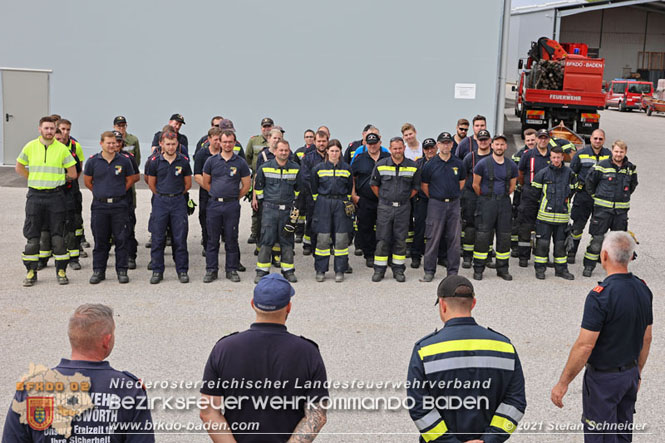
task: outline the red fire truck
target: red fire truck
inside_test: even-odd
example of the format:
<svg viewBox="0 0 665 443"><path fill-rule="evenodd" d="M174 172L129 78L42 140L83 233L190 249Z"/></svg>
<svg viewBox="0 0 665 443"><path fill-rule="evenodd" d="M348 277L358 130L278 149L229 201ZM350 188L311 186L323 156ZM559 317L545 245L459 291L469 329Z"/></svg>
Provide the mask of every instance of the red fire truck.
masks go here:
<svg viewBox="0 0 665 443"><path fill-rule="evenodd" d="M533 42L526 61L519 60L520 79L518 87L512 87L516 92L515 114L520 117L522 129L531 128L537 129L553 127L561 123L580 134L588 135L599 126L599 115L597 111L605 106L605 96L602 91L602 86L604 67L604 59L592 58L587 57L588 49L587 45L578 43L561 44L543 36L537 42Z"/></svg>

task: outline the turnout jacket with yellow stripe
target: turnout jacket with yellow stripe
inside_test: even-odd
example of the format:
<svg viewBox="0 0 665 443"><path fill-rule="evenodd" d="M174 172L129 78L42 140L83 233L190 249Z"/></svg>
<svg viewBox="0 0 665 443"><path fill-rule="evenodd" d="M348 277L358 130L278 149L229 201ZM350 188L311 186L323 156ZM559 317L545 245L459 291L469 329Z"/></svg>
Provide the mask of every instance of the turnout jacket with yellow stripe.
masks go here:
<svg viewBox="0 0 665 443"><path fill-rule="evenodd" d="M630 198L638 184L636 168L625 156L621 166L618 166L610 159L603 160L596 164L589 172L586 178L586 191L594 198L594 205L610 209L623 209L628 210L630 206Z"/></svg>
<svg viewBox="0 0 665 443"><path fill-rule="evenodd" d="M420 442L454 442L481 439L486 442L502 442L508 439L517 426L525 411L526 403L524 378L519 358L515 349L508 338L492 330L479 326L472 317L451 318L441 330L425 337L415 344L409 367L407 381L407 394L413 401L409 413L420 433Z"/></svg>

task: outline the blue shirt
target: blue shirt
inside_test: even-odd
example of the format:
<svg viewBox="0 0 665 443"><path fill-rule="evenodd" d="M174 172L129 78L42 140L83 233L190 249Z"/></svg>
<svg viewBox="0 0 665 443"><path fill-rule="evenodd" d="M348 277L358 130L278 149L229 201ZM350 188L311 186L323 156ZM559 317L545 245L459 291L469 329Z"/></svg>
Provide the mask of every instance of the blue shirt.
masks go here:
<svg viewBox="0 0 665 443"><path fill-rule="evenodd" d="M514 162L508 158L504 158L503 164L498 164L492 156L488 156L477 163L474 169L474 174L482 177L481 184L481 195L490 195L492 192L489 187L490 181L490 170L492 167L490 161L493 166L494 177L493 184L493 193L496 195L508 195L510 180L517 177L517 168Z"/></svg>
<svg viewBox="0 0 665 443"><path fill-rule="evenodd" d="M372 157L366 152L354 157L351 167L355 183L356 192L358 196L377 202L377 198L371 189L370 182L376 163ZM377 161L390 156L389 152L380 151Z"/></svg>
<svg viewBox="0 0 665 443"><path fill-rule="evenodd" d="M546 155L541 155L536 147L528 150L521 157L518 168L524 175L524 184L525 186L530 184L538 171L548 166L550 162L550 148L548 146Z"/></svg>
<svg viewBox="0 0 665 443"><path fill-rule="evenodd" d="M88 393L95 408L83 411L80 417L74 417L72 421L71 436L67 441L84 441L97 437L101 440L108 436L111 443L129 442L134 443L151 443L155 441L152 428L152 420L146 393L137 377L128 372L114 370L107 361L94 362L63 359L54 370L67 377L79 373L91 379ZM44 431L36 431L27 424L21 424L17 413L10 408L6 420L1 442L25 442L54 443L63 441L64 436L56 433L52 427ZM118 430L114 433L105 433L112 425L135 424L136 428L126 431ZM75 404L65 403L69 399L55 400L55 407L61 406L67 409L76 409ZM14 400L21 402L26 400L27 391L17 391ZM130 406L114 408L113 401L119 400Z"/></svg>
<svg viewBox="0 0 665 443"><path fill-rule="evenodd" d="M126 188L126 178L136 174L133 168L131 160L124 155L116 154L110 162L103 158L101 152L90 157L85 164L84 175L93 177L93 196L97 199L115 198L125 196L127 191Z"/></svg>
<svg viewBox="0 0 665 443"><path fill-rule="evenodd" d="M473 171L477 163L491 154L491 149L489 154L482 155L477 152L479 151L473 151L468 155L464 157L463 163L466 174L465 188L472 192L473 192Z"/></svg>
<svg viewBox="0 0 665 443"><path fill-rule="evenodd" d="M467 155L473 152L478 150L478 143L475 139L473 135L472 136L468 136L461 140L461 141L457 146L454 151L454 155L461 159L461 160L465 159Z"/></svg>
<svg viewBox="0 0 665 443"><path fill-rule="evenodd" d="M239 193L241 178L246 177L250 175L249 167L246 161L235 154L227 161L222 157L221 153L207 158L202 172L211 176L210 195L213 198L239 198Z"/></svg>
<svg viewBox="0 0 665 443"><path fill-rule="evenodd" d="M637 360L642 348L645 328L653 323L652 293L645 283L631 273L624 274L614 274L606 278L587 295L581 327L588 330L600 333L588 361L592 366L602 369L609 369L627 365Z"/></svg>
<svg viewBox="0 0 665 443"><path fill-rule="evenodd" d="M229 408L223 414L231 426L238 422L259 422L259 429L246 431L266 433L261 435L245 435L241 432L234 432L234 436L238 442L282 442L286 441L304 415L305 402L301 401L291 407L288 403L273 409L269 400L265 408L255 407L252 398L267 398L280 397L290 401L296 397L304 397L314 400L329 396L326 386L306 385L311 382L320 384L325 383L327 379L325 367L316 343L303 337L290 334L284 325L272 323L253 323L249 330L224 337L217 342L212 351L205 366L203 377L203 386L199 392L208 395L229 398L250 397L242 403L243 408ZM246 381L242 387L229 384L234 381ZM260 382L262 386L249 386L248 383ZM273 383L268 387L264 386L266 381Z"/></svg>
<svg viewBox="0 0 665 443"><path fill-rule="evenodd" d="M146 166L147 168L146 175L156 177L156 189L159 194L181 194L185 192L184 177L192 175L191 167L187 158L177 153L175 158L171 164L164 157L162 153L158 155L153 155Z"/></svg>
<svg viewBox="0 0 665 443"><path fill-rule="evenodd" d="M429 197L439 200L459 198L461 192L459 183L467 177L461 160L451 154L449 160L444 162L438 154L424 165L422 172L421 181L429 185Z"/></svg>
<svg viewBox="0 0 665 443"><path fill-rule="evenodd" d="M356 157L361 154L367 152L367 148L366 145L362 145L356 149L355 150L351 159L351 164L352 164ZM389 153L389 150L383 146L381 146L381 152Z"/></svg>

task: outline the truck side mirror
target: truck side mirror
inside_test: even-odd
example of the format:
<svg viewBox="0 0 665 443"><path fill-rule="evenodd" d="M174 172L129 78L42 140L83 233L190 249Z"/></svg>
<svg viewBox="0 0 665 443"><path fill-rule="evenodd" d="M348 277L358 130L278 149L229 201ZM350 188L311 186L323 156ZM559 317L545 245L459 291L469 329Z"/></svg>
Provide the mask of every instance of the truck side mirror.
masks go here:
<svg viewBox="0 0 665 443"><path fill-rule="evenodd" d="M520 59L518 62L518 69L520 69L520 71L523 67L523 60Z"/></svg>
<svg viewBox="0 0 665 443"><path fill-rule="evenodd" d="M515 85L512 85L512 88L511 88L514 93L516 90L517 90Z"/></svg>

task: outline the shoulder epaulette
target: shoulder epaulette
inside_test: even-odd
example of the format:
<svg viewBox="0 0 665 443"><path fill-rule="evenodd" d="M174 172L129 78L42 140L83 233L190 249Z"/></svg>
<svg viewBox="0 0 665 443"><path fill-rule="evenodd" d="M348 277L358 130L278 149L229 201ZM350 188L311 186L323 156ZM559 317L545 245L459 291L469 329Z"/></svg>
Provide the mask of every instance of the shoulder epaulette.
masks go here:
<svg viewBox="0 0 665 443"><path fill-rule="evenodd" d="M604 287L600 285L596 285L592 290L594 292L599 293L603 291L604 289Z"/></svg>
<svg viewBox="0 0 665 443"><path fill-rule="evenodd" d="M226 338L227 338L234 335L239 333L239 331L234 331L236 332L231 333L220 338L217 342L218 343Z"/></svg>
<svg viewBox="0 0 665 443"><path fill-rule="evenodd" d="M424 340L437 334L440 331L437 329L436 328L433 332L423 337L416 342L416 345L418 345Z"/></svg>
<svg viewBox="0 0 665 443"><path fill-rule="evenodd" d="M137 381L140 380L139 378L130 372L128 371L121 371L122 373L126 375L130 378Z"/></svg>
<svg viewBox="0 0 665 443"><path fill-rule="evenodd" d="M311 343L318 349L319 349L318 344L316 342L301 335L300 338L301 338Z"/></svg>
<svg viewBox="0 0 665 443"><path fill-rule="evenodd" d="M508 337L497 331L492 329L493 328L487 327L488 330L497 334L505 338L509 341L511 340Z"/></svg>

